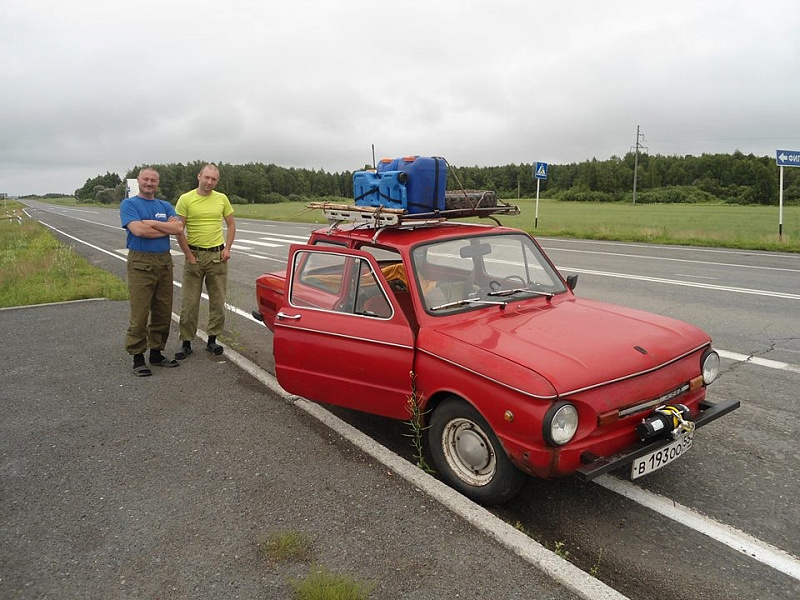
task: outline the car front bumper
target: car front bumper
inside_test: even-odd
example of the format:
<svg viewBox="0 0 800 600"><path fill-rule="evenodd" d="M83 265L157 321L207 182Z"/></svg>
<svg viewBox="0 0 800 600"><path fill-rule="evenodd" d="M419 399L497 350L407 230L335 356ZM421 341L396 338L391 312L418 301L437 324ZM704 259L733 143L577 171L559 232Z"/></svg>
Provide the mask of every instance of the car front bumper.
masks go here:
<svg viewBox="0 0 800 600"><path fill-rule="evenodd" d="M674 440L661 438L637 443L616 454L605 457L597 457L586 451L581 457L582 466L577 469L576 476L585 481L590 481L602 475L631 463L636 459L670 444ZM694 420L695 428L701 427L740 407L740 400L729 400L716 403L711 403L704 400L700 405L702 411Z"/></svg>

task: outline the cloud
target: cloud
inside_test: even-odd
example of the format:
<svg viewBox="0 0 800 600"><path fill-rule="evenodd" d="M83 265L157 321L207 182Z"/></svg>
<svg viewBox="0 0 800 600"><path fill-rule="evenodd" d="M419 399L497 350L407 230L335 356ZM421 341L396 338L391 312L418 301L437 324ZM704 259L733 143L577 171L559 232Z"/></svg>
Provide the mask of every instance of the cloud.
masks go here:
<svg viewBox="0 0 800 600"><path fill-rule="evenodd" d="M630 0L557 4L536 1L408 0L400 6L364 0L295 0L289 3L142 0L134 4L120 0L6 0L0 8L0 79L5 85L0 100L0 191L16 194L72 191L97 174L126 171L138 164L210 160L232 163L261 162L338 171L356 169L371 161L373 143L378 157L411 154L441 154L455 165L493 165L541 161L561 163L624 155L634 143L638 124L651 154L684 154L739 151L770 156L776 148L800 147L800 118L795 106L800 86L796 73L800 71L800 15L791 0L735 1L722 5L684 0L653 6Z"/></svg>

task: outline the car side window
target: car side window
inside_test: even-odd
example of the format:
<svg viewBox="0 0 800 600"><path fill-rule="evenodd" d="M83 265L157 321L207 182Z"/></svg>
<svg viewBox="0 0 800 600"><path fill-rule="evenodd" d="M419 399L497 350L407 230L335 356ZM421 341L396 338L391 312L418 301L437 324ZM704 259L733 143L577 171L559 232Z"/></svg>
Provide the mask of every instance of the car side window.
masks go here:
<svg viewBox="0 0 800 600"><path fill-rule="evenodd" d="M392 308L368 261L362 258L328 252L298 251L294 258L294 273L289 292L289 302L294 306L312 308L379 318L391 318Z"/></svg>

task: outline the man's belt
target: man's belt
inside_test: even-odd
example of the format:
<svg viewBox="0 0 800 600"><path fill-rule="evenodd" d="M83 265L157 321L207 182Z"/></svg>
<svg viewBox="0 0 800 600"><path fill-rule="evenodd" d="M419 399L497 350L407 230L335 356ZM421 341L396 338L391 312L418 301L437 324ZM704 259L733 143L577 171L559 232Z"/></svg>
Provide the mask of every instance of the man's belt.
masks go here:
<svg viewBox="0 0 800 600"><path fill-rule="evenodd" d="M225 246L224 247L224 244L213 247L207 248L206 248L190 245L189 246L190 250L199 251L205 251L214 252L223 250Z"/></svg>

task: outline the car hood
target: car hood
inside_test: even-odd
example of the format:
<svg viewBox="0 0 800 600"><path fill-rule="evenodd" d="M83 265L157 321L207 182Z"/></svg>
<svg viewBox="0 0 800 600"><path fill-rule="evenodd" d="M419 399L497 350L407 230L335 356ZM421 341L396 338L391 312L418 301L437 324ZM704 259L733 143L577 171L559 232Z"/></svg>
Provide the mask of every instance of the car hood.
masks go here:
<svg viewBox="0 0 800 600"><path fill-rule="evenodd" d="M460 358L474 355L464 350L464 346L475 347L534 371L549 381L558 395L572 392L614 381L657 368L710 342L709 336L697 327L678 320L633 309L573 297L567 300L539 301L517 304L511 303L503 310L486 309L469 313L469 321L450 321L434 327L436 333L426 341L450 339L450 343L436 344L439 348L427 348L435 354L448 354L443 358L463 364ZM480 372L481 365L463 365Z"/></svg>

